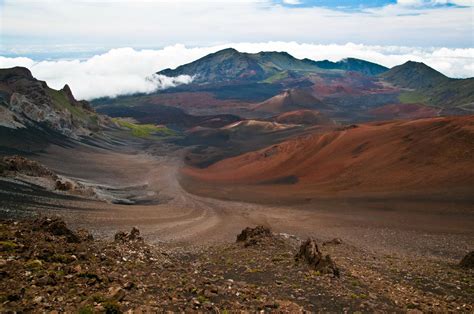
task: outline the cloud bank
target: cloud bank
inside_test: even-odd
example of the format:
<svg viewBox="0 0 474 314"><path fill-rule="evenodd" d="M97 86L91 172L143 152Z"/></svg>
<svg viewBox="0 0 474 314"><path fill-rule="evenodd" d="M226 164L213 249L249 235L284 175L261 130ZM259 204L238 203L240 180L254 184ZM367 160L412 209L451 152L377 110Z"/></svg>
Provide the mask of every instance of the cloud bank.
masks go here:
<svg viewBox="0 0 474 314"><path fill-rule="evenodd" d="M52 88L61 89L66 83L70 85L76 97L82 99L90 99L107 96L112 97L120 95L136 93L149 93L159 89L167 88L180 84L186 84L192 82L192 77L182 76L176 78L154 75L154 73L166 68L174 68L178 66L195 60L208 54L225 48L232 47L242 52L254 53L261 51L285 51L298 58L307 58L315 60L326 60L336 61L349 57L353 57L370 61L389 67L401 64L409 60L423 62L448 76L460 78L474 76L474 48L422 48L398 46L375 46L349 43L342 45L335 44L325 45L290 42L267 42L263 43L235 43L205 47L190 48L180 44L170 46L157 50L137 50L130 48L119 48L82 60L77 59L69 60L39 61L23 57L10 58L0 56L0 68L6 68L16 66L24 66L30 69L35 77L46 81Z"/></svg>
<svg viewBox="0 0 474 314"><path fill-rule="evenodd" d="M0 41L0 50L4 53L19 53L35 46L43 46L54 52L59 46L66 47L81 45L110 48L119 47L146 47L151 48L164 47L178 42L194 46L208 46L231 41L236 42L292 41L342 44L353 41L370 45L472 47L473 0L372 0L368 1L358 0L234 0L230 1L196 0L0 0Z"/></svg>

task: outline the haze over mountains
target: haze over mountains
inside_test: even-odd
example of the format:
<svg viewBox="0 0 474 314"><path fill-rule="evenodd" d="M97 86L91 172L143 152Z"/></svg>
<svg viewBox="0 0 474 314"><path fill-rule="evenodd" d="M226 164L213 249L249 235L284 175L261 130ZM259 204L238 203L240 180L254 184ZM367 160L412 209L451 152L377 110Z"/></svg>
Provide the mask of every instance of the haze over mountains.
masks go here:
<svg viewBox="0 0 474 314"><path fill-rule="evenodd" d="M145 103L152 105L174 105L192 114L205 115L212 113L233 114L249 118L256 118L298 109L321 109L334 119L341 121L370 121L377 117L373 115L374 109L389 106L385 113L391 113L396 105L401 112L410 104L407 116L430 112L434 115L455 114L467 114L473 111L473 79L451 79L423 64L411 62L390 69L367 61L349 58L337 62L297 59L284 52L241 53L234 49L229 48L206 56L190 63L171 69L161 70L158 74L174 77L186 75L194 78L191 83L147 95L122 96L115 99L102 99L94 102L100 112L110 113L123 104L128 107L141 106Z"/></svg>

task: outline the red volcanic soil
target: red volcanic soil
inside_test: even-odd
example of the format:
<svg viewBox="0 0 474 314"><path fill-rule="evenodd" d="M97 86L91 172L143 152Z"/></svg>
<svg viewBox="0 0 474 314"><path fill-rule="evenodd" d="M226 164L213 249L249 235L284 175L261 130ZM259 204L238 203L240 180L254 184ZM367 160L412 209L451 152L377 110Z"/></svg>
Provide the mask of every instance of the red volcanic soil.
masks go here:
<svg viewBox="0 0 474 314"><path fill-rule="evenodd" d="M220 161L204 169L186 168L181 171L189 181L214 186L214 192L227 186L233 186L235 191L242 189L258 198L258 192L269 193L275 197L296 196L306 197L340 195L355 196L362 192L373 193L416 193L416 191L440 191L467 190L471 197L474 190L474 116L420 119L411 121L396 121L365 124L341 128L322 134L310 135L291 140L257 151Z"/></svg>
<svg viewBox="0 0 474 314"><path fill-rule="evenodd" d="M414 119L434 117L439 115L440 110L438 109L421 104L390 104L370 110L369 113L379 119Z"/></svg>
<svg viewBox="0 0 474 314"><path fill-rule="evenodd" d="M316 76L310 77L314 84L311 89L315 95L321 99L323 99L328 96L337 95L352 95L379 94L394 93L398 91L398 89L388 86L382 82L375 78L365 76L359 73L349 72L347 75L335 77Z"/></svg>
<svg viewBox="0 0 474 314"><path fill-rule="evenodd" d="M311 94L311 92L299 89L289 89L257 105L254 110L263 112L278 113L302 109L331 109L327 105L323 104L320 100Z"/></svg>
<svg viewBox="0 0 474 314"><path fill-rule="evenodd" d="M334 121L333 121L323 114L318 111L314 110L296 110L281 114L272 119L277 123L288 124L292 124L313 125L334 125Z"/></svg>

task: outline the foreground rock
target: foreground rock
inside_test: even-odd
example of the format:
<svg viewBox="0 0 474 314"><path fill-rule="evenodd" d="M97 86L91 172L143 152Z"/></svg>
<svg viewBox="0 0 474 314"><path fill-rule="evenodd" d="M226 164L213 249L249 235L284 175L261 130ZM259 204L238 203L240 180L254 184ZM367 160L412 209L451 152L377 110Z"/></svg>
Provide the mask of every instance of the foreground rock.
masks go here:
<svg viewBox="0 0 474 314"><path fill-rule="evenodd" d="M237 242L243 242L245 246L249 246L258 244L262 242L267 239L271 238L272 236L271 230L267 227L260 225L258 227L252 228L248 227L243 230L242 231L237 237Z"/></svg>
<svg viewBox="0 0 474 314"><path fill-rule="evenodd" d="M328 273L332 274L337 277L340 275L339 270L334 262L329 255L323 256L318 247L314 239L310 238L301 244L299 251L295 256L295 261L303 261L307 263L311 267L315 270L324 273Z"/></svg>
<svg viewBox="0 0 474 314"><path fill-rule="evenodd" d="M62 219L41 217L30 221L0 221L0 312L78 313L163 312L282 312L295 313L304 311L315 312L404 312L414 309L430 312L445 312L454 311L473 312L471 289L474 275L470 269L464 270L449 264L422 262L413 263L391 257L386 261L343 244L325 247L326 251L336 258L345 276L339 277L317 270L326 260L313 240L305 241L303 245L294 237L273 234L270 229L262 227L244 229L239 242L187 250L163 244L152 246L143 241L137 228L133 228L131 232L119 232L113 241L94 240L87 231L70 229ZM241 245L254 240L258 242L254 245ZM299 260L295 264L295 253Z"/></svg>
<svg viewBox="0 0 474 314"><path fill-rule="evenodd" d="M464 268L469 268L473 269L474 267L474 251L470 251L466 256L464 256L460 263L460 266Z"/></svg>
<svg viewBox="0 0 474 314"><path fill-rule="evenodd" d="M144 240L143 239L140 235L140 231L135 227L133 227L130 233L125 232L121 231L115 234L114 238L115 242L123 243L132 242L141 242Z"/></svg>

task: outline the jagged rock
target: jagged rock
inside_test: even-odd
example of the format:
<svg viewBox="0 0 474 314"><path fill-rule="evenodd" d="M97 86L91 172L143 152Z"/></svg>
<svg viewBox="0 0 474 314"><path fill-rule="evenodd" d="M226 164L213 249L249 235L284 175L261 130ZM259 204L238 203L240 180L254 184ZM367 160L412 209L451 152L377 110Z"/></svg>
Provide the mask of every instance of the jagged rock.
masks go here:
<svg viewBox="0 0 474 314"><path fill-rule="evenodd" d="M50 233L57 236L65 236L67 241L73 243L79 243L80 239L78 235L68 228L67 228L66 224L62 219L58 218L50 218L40 217L34 221L34 230L42 230Z"/></svg>
<svg viewBox="0 0 474 314"><path fill-rule="evenodd" d="M464 268L474 268L474 251L472 251L467 254L467 255L464 256L459 265Z"/></svg>
<svg viewBox="0 0 474 314"><path fill-rule="evenodd" d="M46 82L38 80L33 77L28 69L19 67L5 69L0 69L0 84L4 87L0 98L3 99L1 109L0 125L10 128L15 129L26 127L42 128L45 126L68 137L78 139L82 136L88 136L94 132L98 131L105 125L111 122L109 119L97 114L88 102L83 100L80 101L75 99L69 86L67 84L62 90L56 90L49 88ZM72 106L75 110L70 110Z"/></svg>
<svg viewBox="0 0 474 314"><path fill-rule="evenodd" d="M79 237L81 241L93 241L94 239L93 235L88 231L84 229L79 229L75 231L78 237Z"/></svg>
<svg viewBox="0 0 474 314"><path fill-rule="evenodd" d="M343 243L342 239L338 238L334 238L334 239L327 241L323 242L323 246L328 245L339 245Z"/></svg>
<svg viewBox="0 0 474 314"><path fill-rule="evenodd" d="M110 287L109 290L108 297L114 300L119 301L123 300L126 294L125 290L120 287Z"/></svg>
<svg viewBox="0 0 474 314"><path fill-rule="evenodd" d="M2 162L4 166L4 170L9 171L17 172L25 175L39 177L48 176L53 177L55 176L53 172L39 163L17 155L12 155L14 156L9 156L3 157Z"/></svg>
<svg viewBox="0 0 474 314"><path fill-rule="evenodd" d="M72 182L64 180L57 180L55 184L55 189L61 191L70 191L74 189L74 185Z"/></svg>
<svg viewBox="0 0 474 314"><path fill-rule="evenodd" d="M133 227L130 233L125 232L121 231L117 232L114 237L115 242L125 243L128 242L134 242L143 241L143 239L144 238L140 237L140 231L135 227Z"/></svg>
<svg viewBox="0 0 474 314"><path fill-rule="evenodd" d="M242 231L237 237L237 242L244 242L244 246L249 246L254 245L260 243L262 239L269 238L273 237L272 236L271 230L267 227L265 227L261 225L258 226L254 228L252 228L248 227L243 230Z"/></svg>
<svg viewBox="0 0 474 314"><path fill-rule="evenodd" d="M339 277L339 270L329 255L323 256L319 249L317 244L313 238L309 238L305 241L304 241L300 247L299 252L296 254L295 259L297 261L303 261L307 263L312 268L323 273L329 273Z"/></svg>

